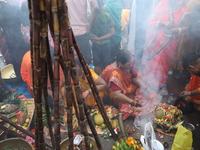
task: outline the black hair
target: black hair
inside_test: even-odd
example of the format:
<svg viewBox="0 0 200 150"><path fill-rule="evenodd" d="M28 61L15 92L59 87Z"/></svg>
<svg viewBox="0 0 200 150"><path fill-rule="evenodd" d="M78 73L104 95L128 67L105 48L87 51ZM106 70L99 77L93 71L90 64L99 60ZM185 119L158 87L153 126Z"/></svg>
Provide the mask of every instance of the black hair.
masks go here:
<svg viewBox="0 0 200 150"><path fill-rule="evenodd" d="M196 63L196 61L199 57L200 59L200 53L194 52L189 52L185 53L182 59L182 64L184 69L187 70L185 69L189 68L190 65L195 65Z"/></svg>
<svg viewBox="0 0 200 150"><path fill-rule="evenodd" d="M124 50L120 50L117 55L115 59L115 61L119 63L124 64L131 60L131 56L129 52Z"/></svg>

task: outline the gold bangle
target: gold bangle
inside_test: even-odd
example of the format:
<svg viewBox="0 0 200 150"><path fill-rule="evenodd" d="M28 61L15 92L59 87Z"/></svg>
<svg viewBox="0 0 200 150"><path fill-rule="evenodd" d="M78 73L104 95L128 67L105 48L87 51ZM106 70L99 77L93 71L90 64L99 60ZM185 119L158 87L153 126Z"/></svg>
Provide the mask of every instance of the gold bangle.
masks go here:
<svg viewBox="0 0 200 150"><path fill-rule="evenodd" d="M199 93L200 91L200 87L196 89L198 90Z"/></svg>

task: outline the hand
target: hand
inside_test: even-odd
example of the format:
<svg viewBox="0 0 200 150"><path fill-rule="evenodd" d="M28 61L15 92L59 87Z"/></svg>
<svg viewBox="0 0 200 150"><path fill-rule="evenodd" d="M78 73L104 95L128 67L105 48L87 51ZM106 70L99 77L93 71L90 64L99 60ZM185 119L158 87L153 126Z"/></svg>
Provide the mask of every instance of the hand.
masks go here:
<svg viewBox="0 0 200 150"><path fill-rule="evenodd" d="M85 98L90 94L90 91L88 90L84 91L86 92L82 92L82 97Z"/></svg>
<svg viewBox="0 0 200 150"><path fill-rule="evenodd" d="M92 41L93 40L98 41L99 39L99 37L95 36L97 35L91 34Z"/></svg>
<svg viewBox="0 0 200 150"><path fill-rule="evenodd" d="M189 91L185 91L181 92L180 96L182 97L185 96L191 96L191 92Z"/></svg>

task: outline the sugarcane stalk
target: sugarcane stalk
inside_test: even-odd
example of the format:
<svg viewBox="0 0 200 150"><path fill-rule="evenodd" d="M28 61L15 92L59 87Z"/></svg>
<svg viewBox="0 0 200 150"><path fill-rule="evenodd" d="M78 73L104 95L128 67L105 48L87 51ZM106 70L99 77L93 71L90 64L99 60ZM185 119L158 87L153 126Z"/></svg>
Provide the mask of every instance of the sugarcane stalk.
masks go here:
<svg viewBox="0 0 200 150"><path fill-rule="evenodd" d="M90 72L86 62L77 44L74 36L72 31L71 30L71 34L74 46L78 57L83 68L84 73L87 79L90 86L96 102L102 116L105 122L105 123L109 130L115 140L117 140L117 136L114 131L111 124L105 111L104 106L98 93L98 91L96 87L95 83Z"/></svg>
<svg viewBox="0 0 200 150"><path fill-rule="evenodd" d="M32 38L31 41L32 41L31 52L33 61L33 84L34 92L35 108L36 119L35 123L37 128L36 129L36 149L44 149L44 142L43 129L42 114L42 110L41 91L41 77L40 58L40 53L39 49L40 43L40 15L39 11L40 1L38 0L31 0L31 10L29 10L31 13L31 20L32 18L31 24L32 22L31 27L34 29L32 30L31 31Z"/></svg>
<svg viewBox="0 0 200 150"><path fill-rule="evenodd" d="M33 80L34 86L34 95L35 105L36 111L35 109L36 115L37 129L38 135L38 139L36 140L38 143L38 147L35 148L37 149L43 149L45 148L44 141L43 129L42 114L42 101L41 96L42 98L41 85L41 71L40 64L41 66L40 53L40 26L41 24L40 19L40 15L39 11L40 7L40 2L39 0L35 0L33 1L32 2L32 13L33 31L33 53L33 70L34 76Z"/></svg>
<svg viewBox="0 0 200 150"><path fill-rule="evenodd" d="M124 125L122 117L123 114L121 113L119 113L119 118L118 118L120 130L122 138L125 138L126 136Z"/></svg>
<svg viewBox="0 0 200 150"><path fill-rule="evenodd" d="M25 134L31 136L29 137L35 138L35 135L32 134L28 131L17 125L9 119L4 116L1 114L0 115L0 119L1 119L5 122L16 128L18 130Z"/></svg>
<svg viewBox="0 0 200 150"><path fill-rule="evenodd" d="M85 102L84 100L83 104L84 102L84 106L85 112L88 122L89 125L95 140L98 148L100 150L102 150L102 146L99 138L97 132L95 128L95 126L91 118L90 113L90 112L86 103Z"/></svg>
<svg viewBox="0 0 200 150"><path fill-rule="evenodd" d="M54 40L54 92L53 96L54 102L54 121L55 119L54 129L55 141L56 149L59 150L60 148L61 137L60 134L60 124L59 107L59 88L60 90L59 83L60 78L59 71L59 66L60 48L60 32L58 16L58 1L56 0L51 0L51 11L53 20Z"/></svg>
<svg viewBox="0 0 200 150"><path fill-rule="evenodd" d="M51 119L50 115L48 99L47 84L48 77L47 70L47 53L49 46L48 35L48 31L46 23L46 18L44 10L44 5L43 0L41 2L40 12L41 14L41 49L40 47L41 53L41 61L43 65L42 66L42 88L45 105L45 108L47 120L49 132L53 149L55 149L55 142L52 129Z"/></svg>
<svg viewBox="0 0 200 150"><path fill-rule="evenodd" d="M20 137L24 138L25 137L21 134L19 134L12 130L3 125L0 124L0 129L1 129L7 134L9 134L15 137Z"/></svg>

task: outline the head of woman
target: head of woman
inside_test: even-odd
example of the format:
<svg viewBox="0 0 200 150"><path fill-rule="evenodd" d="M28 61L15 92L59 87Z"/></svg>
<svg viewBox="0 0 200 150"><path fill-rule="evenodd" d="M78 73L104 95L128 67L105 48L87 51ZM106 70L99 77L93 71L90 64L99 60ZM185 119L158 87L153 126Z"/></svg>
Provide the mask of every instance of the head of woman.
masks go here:
<svg viewBox="0 0 200 150"><path fill-rule="evenodd" d="M116 59L117 64L120 69L125 70L131 69L131 68L133 64L133 58L131 54L127 51L123 50L121 50L120 52L119 50L118 56L117 54L115 61Z"/></svg>

